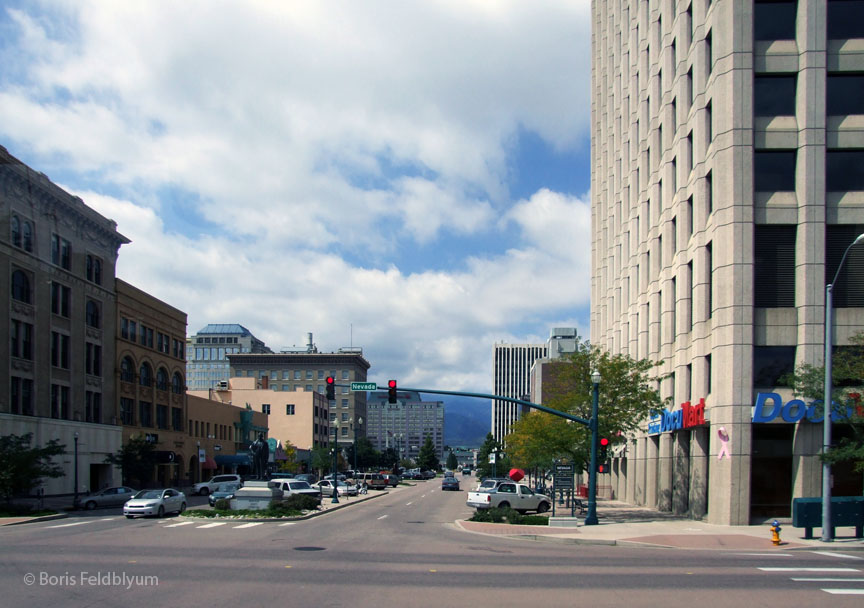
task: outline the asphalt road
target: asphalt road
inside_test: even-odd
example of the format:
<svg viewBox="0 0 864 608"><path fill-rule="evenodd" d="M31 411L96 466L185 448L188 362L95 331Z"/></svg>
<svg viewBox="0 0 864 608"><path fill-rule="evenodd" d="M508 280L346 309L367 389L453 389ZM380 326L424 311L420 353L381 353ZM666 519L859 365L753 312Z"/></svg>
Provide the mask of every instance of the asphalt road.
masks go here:
<svg viewBox="0 0 864 608"><path fill-rule="evenodd" d="M298 523L226 523L178 517L127 520L115 510L74 514L69 519L0 528L0 606L75 606L162 607L185 606L374 607L476 606L480 607L635 606L693 607L862 606L862 596L835 595L824 589L857 587L864 593L864 573L864 558L806 551L769 554L577 545L493 537L463 532L452 523L469 515L464 492L440 492L440 479L395 490L388 495ZM795 579L841 579L837 581Z"/></svg>

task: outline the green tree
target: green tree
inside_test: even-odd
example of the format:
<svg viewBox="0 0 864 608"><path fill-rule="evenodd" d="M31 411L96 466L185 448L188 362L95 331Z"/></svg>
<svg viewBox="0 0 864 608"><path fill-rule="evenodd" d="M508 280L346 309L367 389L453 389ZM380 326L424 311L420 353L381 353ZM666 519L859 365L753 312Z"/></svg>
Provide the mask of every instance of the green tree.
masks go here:
<svg viewBox="0 0 864 608"><path fill-rule="evenodd" d="M607 437L613 445L639 429L645 418L666 404L659 396L659 382L662 378L658 369L663 363L646 359L636 360L625 354L611 354L584 341L578 341L576 351L555 364L549 380L544 380L544 406L590 420L592 413L593 389L591 374L594 369L600 373L598 431L601 437ZM548 466L555 458L566 458L586 470L590 457L590 433L587 426L569 422L559 417L535 411L523 417L513 425L505 440L509 457L518 467Z"/></svg>
<svg viewBox="0 0 864 608"><path fill-rule="evenodd" d="M313 447L311 457L311 468L316 471L319 478L324 476L325 472L330 470L332 466L332 455L328 446L322 445Z"/></svg>
<svg viewBox="0 0 864 608"><path fill-rule="evenodd" d="M389 470L395 469L398 464L398 454L394 448L390 447L384 450L380 455L379 462L380 466Z"/></svg>
<svg viewBox="0 0 864 608"><path fill-rule="evenodd" d="M33 433L18 436L13 434L0 436L0 494L8 504L14 496L29 494L32 490L39 486L43 478L58 478L64 475L63 469L52 461L54 457L65 453L65 446L55 439L49 440L43 447L31 447Z"/></svg>
<svg viewBox="0 0 864 608"><path fill-rule="evenodd" d="M452 449L449 452L446 462L446 467L451 470L456 470L458 467L458 461Z"/></svg>
<svg viewBox="0 0 864 608"><path fill-rule="evenodd" d="M840 413L843 418L847 418L853 436L840 438L821 458L832 464L851 462L856 472L864 472L864 401L861 396L864 391L864 331L859 331L850 340L852 346L839 348L832 354L832 402L834 411ZM783 377L781 381L791 386L796 397L803 397L817 402L817 409L820 413L824 412L825 366L814 366L806 363L798 366L793 373Z"/></svg>
<svg viewBox="0 0 864 608"><path fill-rule="evenodd" d="M362 436L357 438L356 442L351 444L346 450L346 459L350 466L353 466L355 461L354 456L355 449L357 453L356 463L359 469L363 470L378 467L381 455L374 447L371 441L368 437Z"/></svg>
<svg viewBox="0 0 864 608"><path fill-rule="evenodd" d="M418 466L422 469L433 470L433 471L438 469L440 464L438 457L435 451L435 447L430 435L427 434L418 454Z"/></svg>
<svg viewBox="0 0 864 608"><path fill-rule="evenodd" d="M504 452L503 448L491 433L488 433L484 442L478 451L477 462L477 474L478 478L493 477L493 471L496 476L506 476L511 466L511 459ZM491 453L496 453L496 462L494 465L488 461Z"/></svg>
<svg viewBox="0 0 864 608"><path fill-rule="evenodd" d="M124 484L143 487L152 477L157 458L155 451L155 444L149 442L142 436L132 436L127 444L121 447L116 454L109 454L103 461L120 468Z"/></svg>

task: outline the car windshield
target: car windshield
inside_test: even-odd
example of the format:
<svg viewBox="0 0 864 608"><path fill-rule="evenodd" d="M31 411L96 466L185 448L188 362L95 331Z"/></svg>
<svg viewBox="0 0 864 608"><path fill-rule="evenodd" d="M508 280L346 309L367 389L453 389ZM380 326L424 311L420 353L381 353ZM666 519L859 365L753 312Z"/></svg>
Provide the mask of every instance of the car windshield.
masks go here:
<svg viewBox="0 0 864 608"><path fill-rule="evenodd" d="M157 499L161 498L162 494L162 490L142 490L137 493L134 497L136 499Z"/></svg>
<svg viewBox="0 0 864 608"><path fill-rule="evenodd" d="M238 489L239 484L233 483L225 483L227 484L222 484L217 487L217 492L232 492Z"/></svg>
<svg viewBox="0 0 864 608"><path fill-rule="evenodd" d="M299 482L293 482L288 484L290 489L293 490L307 489L311 489L311 486L307 482L301 481Z"/></svg>

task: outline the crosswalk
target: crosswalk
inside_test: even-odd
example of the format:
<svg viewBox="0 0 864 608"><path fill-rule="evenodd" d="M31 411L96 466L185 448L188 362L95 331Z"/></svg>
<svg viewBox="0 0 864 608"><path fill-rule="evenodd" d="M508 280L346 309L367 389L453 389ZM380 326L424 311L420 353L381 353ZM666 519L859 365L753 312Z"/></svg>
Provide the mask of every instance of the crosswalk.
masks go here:
<svg viewBox="0 0 864 608"><path fill-rule="evenodd" d="M758 571L775 574L788 575L791 581L801 583L820 583L816 586L823 592L833 595L864 595L864 577L861 576L863 570L853 567L809 566L757 566ZM863 557L841 553L813 551L812 554L847 560L859 560Z"/></svg>
<svg viewBox="0 0 864 608"><path fill-rule="evenodd" d="M227 521L186 520L177 522L158 522L158 527L166 529L185 527L189 529L209 529L216 528L235 529L239 530L252 528L264 525L276 527L283 527L296 525L298 522L294 521L284 522L257 522ZM101 522L124 521L119 518L111 517L105 518L93 518L83 519L71 522L41 526L42 529L74 528L75 527L93 525Z"/></svg>

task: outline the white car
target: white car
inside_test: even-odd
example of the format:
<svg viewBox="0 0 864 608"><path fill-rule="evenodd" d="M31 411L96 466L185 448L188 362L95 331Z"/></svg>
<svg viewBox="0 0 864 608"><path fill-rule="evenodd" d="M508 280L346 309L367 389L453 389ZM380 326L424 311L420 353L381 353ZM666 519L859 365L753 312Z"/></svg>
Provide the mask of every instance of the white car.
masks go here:
<svg viewBox="0 0 864 608"><path fill-rule="evenodd" d="M322 496L332 496L333 492L332 480L322 480L316 484L312 484L312 488L318 489ZM356 496L358 492L356 485L350 485L342 481L338 481L338 496Z"/></svg>
<svg viewBox="0 0 864 608"><path fill-rule="evenodd" d="M193 494L206 496L213 492L219 484L228 483L238 483L242 484L243 481L240 475L234 474L225 474L215 476L208 481L194 484L192 489Z"/></svg>
<svg viewBox="0 0 864 608"><path fill-rule="evenodd" d="M141 490L123 505L124 516L131 519L136 516L147 516L154 515L161 518L167 513L172 512L183 513L187 506L185 494L176 490L170 489Z"/></svg>

